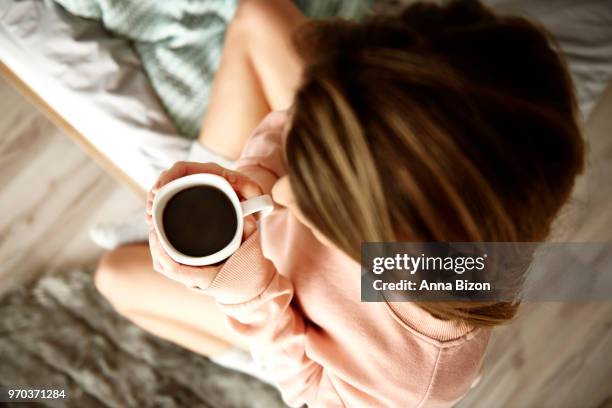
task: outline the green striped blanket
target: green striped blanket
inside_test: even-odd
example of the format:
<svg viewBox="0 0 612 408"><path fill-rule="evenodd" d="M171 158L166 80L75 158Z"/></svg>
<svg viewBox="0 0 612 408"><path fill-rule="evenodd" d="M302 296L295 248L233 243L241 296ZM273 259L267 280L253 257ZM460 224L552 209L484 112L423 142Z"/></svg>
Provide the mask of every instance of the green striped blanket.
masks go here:
<svg viewBox="0 0 612 408"><path fill-rule="evenodd" d="M141 59L145 70L162 103L181 135L192 139L197 138L202 117L205 111L211 83L222 52L223 38L228 21L232 18L239 0L55 0L70 13L82 17L98 20L113 34L130 40ZM295 0L299 8L308 16L314 18L336 16L359 19L368 9L372 0Z"/></svg>

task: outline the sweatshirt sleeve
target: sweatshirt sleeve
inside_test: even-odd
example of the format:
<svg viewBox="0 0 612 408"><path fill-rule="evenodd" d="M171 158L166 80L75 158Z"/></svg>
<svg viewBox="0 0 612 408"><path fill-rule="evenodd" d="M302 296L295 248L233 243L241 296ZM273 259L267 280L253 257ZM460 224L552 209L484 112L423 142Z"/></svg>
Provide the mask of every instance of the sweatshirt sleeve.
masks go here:
<svg viewBox="0 0 612 408"><path fill-rule="evenodd" d="M268 114L252 133L243 149L240 157L236 163L236 170L242 172L256 181L262 188L265 193L269 193L274 183L286 173L283 156L283 131L287 117L287 111L276 111Z"/></svg>
<svg viewBox="0 0 612 408"><path fill-rule="evenodd" d="M258 232L243 243L240 249L230 257L211 284L204 292L215 297L221 309L227 316L231 328L240 335L247 339L251 346L251 352L256 360L264 361L271 370L286 403L293 407L307 404L311 406L344 406L342 400L363 401L360 406L379 406L371 397L355 388L348 389L344 386L341 391L352 395L341 395L334 385L337 381L332 373L320 364L309 358L306 352L306 340L308 323L301 314L292 304L294 289L290 280L278 273L272 263L262 255Z"/></svg>

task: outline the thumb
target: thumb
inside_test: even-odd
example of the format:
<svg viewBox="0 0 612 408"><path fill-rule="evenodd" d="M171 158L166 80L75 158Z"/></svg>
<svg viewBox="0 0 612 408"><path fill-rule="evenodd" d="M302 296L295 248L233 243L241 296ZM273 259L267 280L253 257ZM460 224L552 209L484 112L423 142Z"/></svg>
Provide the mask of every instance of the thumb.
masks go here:
<svg viewBox="0 0 612 408"><path fill-rule="evenodd" d="M263 194L261 187L253 180L247 176L241 173L233 171L226 170L223 175L230 183L236 192L241 196L246 199L258 196Z"/></svg>
<svg viewBox="0 0 612 408"><path fill-rule="evenodd" d="M250 216L245 217L244 221L243 232L243 241L247 240L252 234L256 232L257 228L256 220L254 216L252 215L248 215Z"/></svg>

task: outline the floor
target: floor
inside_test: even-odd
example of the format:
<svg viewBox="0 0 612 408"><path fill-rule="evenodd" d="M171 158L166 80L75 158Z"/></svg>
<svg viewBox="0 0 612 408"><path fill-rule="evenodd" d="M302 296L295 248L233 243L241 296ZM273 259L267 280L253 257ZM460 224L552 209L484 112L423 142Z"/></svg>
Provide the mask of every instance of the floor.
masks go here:
<svg viewBox="0 0 612 408"><path fill-rule="evenodd" d="M51 271L94 262L102 252L88 238L89 226L97 222L127 216L144 207L142 200L129 190L120 185L87 156L75 143L61 132L8 84L0 79L0 186L0 294L44 271Z"/></svg>
<svg viewBox="0 0 612 408"><path fill-rule="evenodd" d="M63 270L73 265L92 264L101 253L88 239L87 230L93 222L126 216L142 208L141 200L106 174L73 143L5 83L0 82L0 215L0 293L47 270ZM517 321L496 331L488 353L485 375L482 381L458 406L467 407L612 407L612 302L589 304L572 304L550 303L527 305ZM556 236L560 240L566 239L604 241L612 241L612 137L612 91L608 91L606 108L596 110L585 131L591 147L589 171L581 178L572 204L558 223Z"/></svg>

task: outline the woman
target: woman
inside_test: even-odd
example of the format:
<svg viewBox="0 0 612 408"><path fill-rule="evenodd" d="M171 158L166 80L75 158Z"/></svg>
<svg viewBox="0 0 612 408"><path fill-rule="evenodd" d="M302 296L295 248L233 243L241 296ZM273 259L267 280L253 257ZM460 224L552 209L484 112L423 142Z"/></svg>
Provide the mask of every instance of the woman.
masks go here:
<svg viewBox="0 0 612 408"><path fill-rule="evenodd" d="M547 237L554 216L569 196L575 177L583 167L583 144L576 122L576 108L571 83L561 60L543 32L524 19L497 16L476 2L455 2L443 7L419 2L396 16L374 17L360 23L333 21L308 24L298 31L295 50L288 40L305 19L287 2L243 2L229 30L224 55L202 131L202 146L231 159L238 158L236 172L211 164L181 162L162 174L149 195L148 210L157 189L174 179L193 173L208 172L224 175L244 197L270 192L279 207L272 215L246 230L241 248L222 265L197 268L177 264L161 249L154 230L149 235L151 257L145 245L124 246L103 257L96 278L99 288L122 314L154 333L207 356L223 355L230 346L248 349L268 367L267 372L290 405L337 406L450 406L461 398L477 378L492 327L511 320L519 305L511 302L363 303L359 302L359 249L362 242L407 241L541 241ZM246 141L245 137L269 110L290 110L269 114ZM151 262L155 270L172 279L152 274Z"/></svg>

